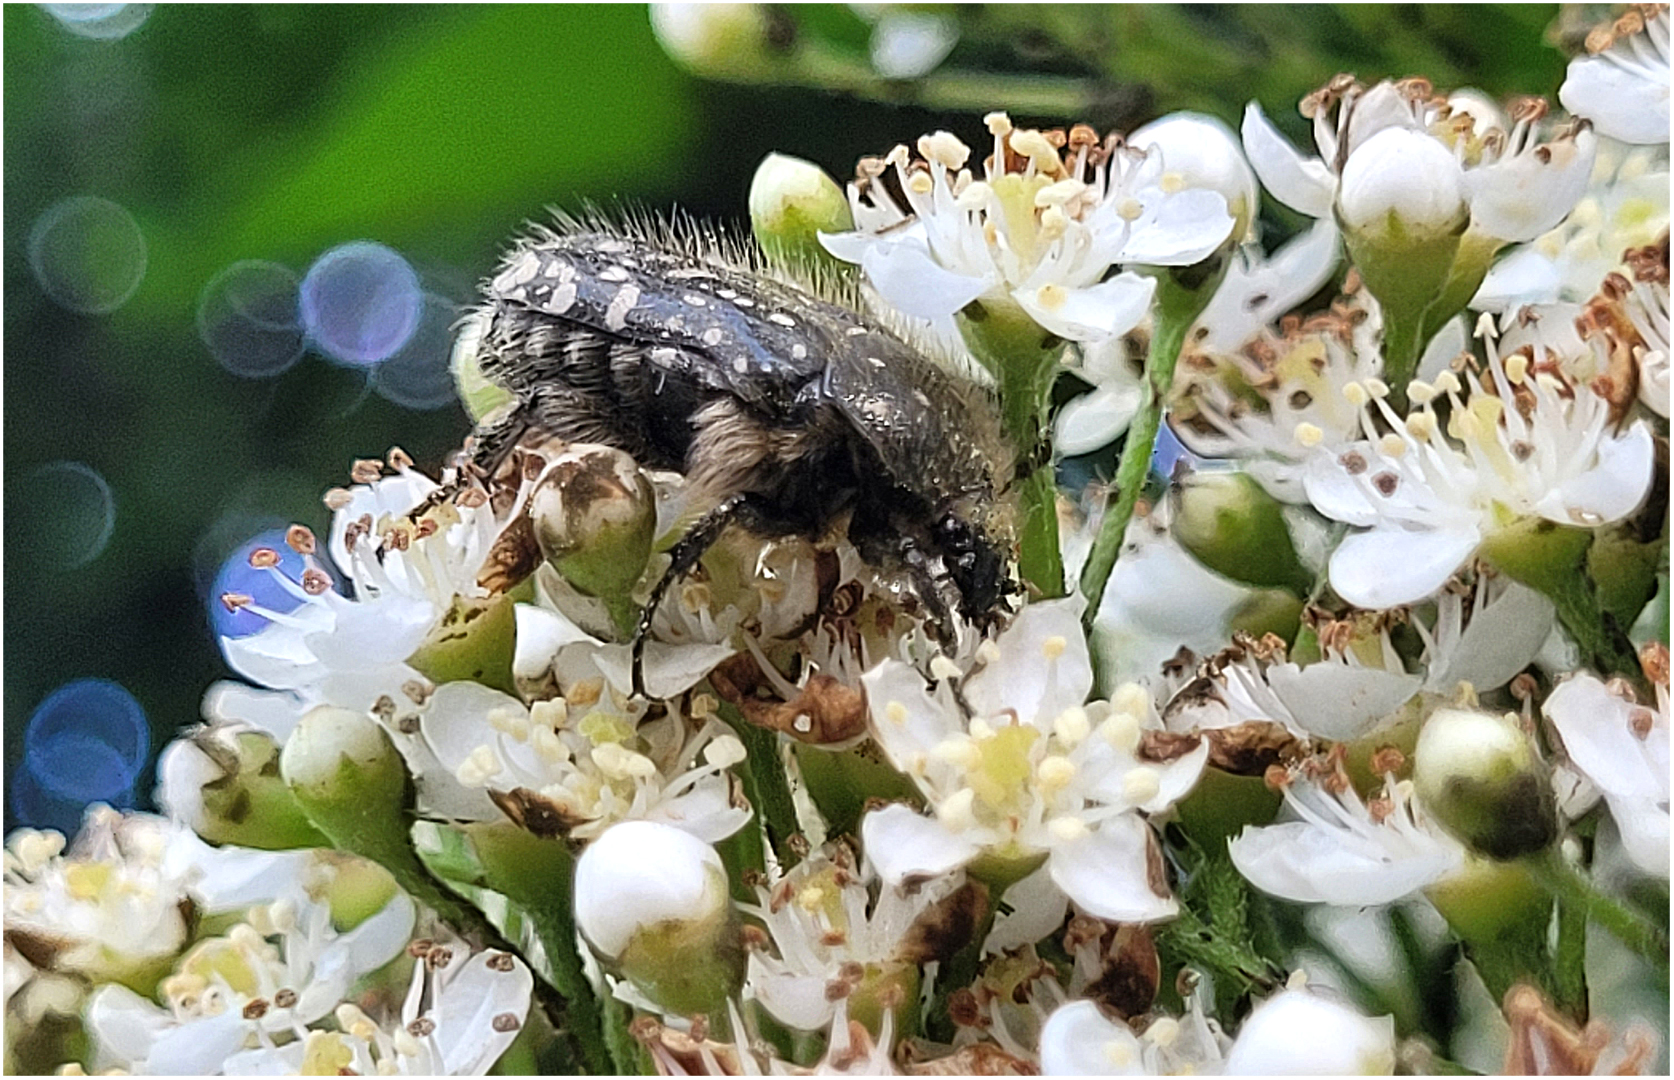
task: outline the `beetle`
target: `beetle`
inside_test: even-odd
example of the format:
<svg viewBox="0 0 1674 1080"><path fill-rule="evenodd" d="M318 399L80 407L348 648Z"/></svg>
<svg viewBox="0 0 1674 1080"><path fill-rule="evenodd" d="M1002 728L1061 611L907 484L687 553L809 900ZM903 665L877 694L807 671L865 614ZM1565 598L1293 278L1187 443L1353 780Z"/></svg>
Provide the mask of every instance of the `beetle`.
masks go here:
<svg viewBox="0 0 1674 1080"><path fill-rule="evenodd" d="M634 685L641 690L642 651L658 603L729 526L738 526L761 538L825 538L846 518L846 535L869 565L906 574L942 644L955 640L954 611L983 631L997 624L1017 590L1010 512L1003 495L1014 468L991 393L872 318L834 288L803 285L770 270L758 253L695 225L560 217L553 226L537 226L512 244L483 290L485 300L475 315L477 365L485 378L511 392L512 402L478 426L468 459L474 471L489 476L519 440L530 434L615 446L647 467L682 472L706 512L671 549L672 562L651 593L634 638Z"/></svg>

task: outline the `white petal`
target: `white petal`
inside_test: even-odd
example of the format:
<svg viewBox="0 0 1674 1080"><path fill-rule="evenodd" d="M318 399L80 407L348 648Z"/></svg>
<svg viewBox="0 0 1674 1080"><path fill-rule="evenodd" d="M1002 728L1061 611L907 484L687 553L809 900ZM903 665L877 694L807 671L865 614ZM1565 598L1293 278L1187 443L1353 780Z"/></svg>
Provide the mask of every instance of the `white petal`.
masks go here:
<svg viewBox="0 0 1674 1080"><path fill-rule="evenodd" d="M1392 1075L1396 1061L1394 1019L1389 1016L1370 1018L1349 1007L1307 989L1285 990L1257 1006L1242 1025L1224 1064L1227 1075Z"/></svg>
<svg viewBox="0 0 1674 1080"><path fill-rule="evenodd" d="M906 772L918 754L927 754L949 736L964 730L962 718L931 696L922 676L909 665L891 658L862 676L876 739L893 766Z"/></svg>
<svg viewBox="0 0 1674 1080"><path fill-rule="evenodd" d="M1345 538L1331 557L1328 571L1332 586L1344 600L1366 609L1384 609L1422 600L1439 590L1467 558L1475 551L1482 537L1475 525L1460 525L1449 529L1409 530L1396 527L1380 527Z"/></svg>
<svg viewBox="0 0 1674 1080"><path fill-rule="evenodd" d="M1426 380L1435 380L1468 345L1468 330L1465 317L1461 315L1448 321L1432 337L1421 356L1417 371L1417 377Z"/></svg>
<svg viewBox="0 0 1674 1080"><path fill-rule="evenodd" d="M1457 849L1441 843L1410 849L1401 846L1359 842L1345 830L1323 828L1306 821L1291 821L1263 827L1248 827L1228 845L1235 866L1252 885L1274 896L1300 902L1356 906L1393 903L1441 879L1459 864L1461 856Z"/></svg>
<svg viewBox="0 0 1674 1080"><path fill-rule="evenodd" d="M1048 1019L1039 1036L1041 1074L1051 1076L1126 1076L1149 1075L1140 1041L1126 1024L1107 1019L1095 1003L1089 1000L1076 1000L1061 1006Z"/></svg>
<svg viewBox="0 0 1674 1080"><path fill-rule="evenodd" d="M560 648L578 642L595 640L566 616L539 605L520 603L515 605L515 652L513 670L516 677L534 679L545 674Z"/></svg>
<svg viewBox="0 0 1674 1080"><path fill-rule="evenodd" d="M1665 49L1660 77L1649 71L1623 68L1607 56L1583 56L1570 63L1565 81L1559 91L1559 100L1570 113L1590 119L1601 134L1625 142L1639 144L1667 144L1669 140L1670 110L1670 87L1665 44Z"/></svg>
<svg viewBox="0 0 1674 1080"><path fill-rule="evenodd" d="M173 1027L161 1033L153 1045L144 1070L156 1075L201 1075L219 1073L226 1058L236 1051L243 1049L249 1026L234 1008L223 1013Z"/></svg>
<svg viewBox="0 0 1674 1080"><path fill-rule="evenodd" d="M659 821L683 829L707 843L717 843L735 833L750 820L750 809L732 806L729 784L723 775L715 774L697 783L685 794L658 804L645 815L646 820Z"/></svg>
<svg viewBox="0 0 1674 1080"><path fill-rule="evenodd" d="M1554 303L1560 298L1562 278L1559 268L1553 260L1533 245L1514 250L1496 263L1489 271L1469 305L1474 310L1500 313L1526 305ZM1440 372L1441 368L1421 362L1419 372L1421 378L1432 379ZM1444 358L1444 362L1451 359L1455 353Z"/></svg>
<svg viewBox="0 0 1674 1080"><path fill-rule="evenodd" d="M1003 905L983 946L985 956L1032 944L1053 933L1061 926L1067 912L1068 898L1053 880L1048 867L1044 866L1011 885L1001 897Z"/></svg>
<svg viewBox="0 0 1674 1080"><path fill-rule="evenodd" d="M1664 722L1660 739L1663 760L1659 762L1646 752L1655 749L1655 729L1644 741L1633 734L1631 716L1636 707L1610 693L1596 677L1580 673L1556 687L1542 707L1558 732L1571 761L1607 796L1628 800L1668 801L1670 791L1667 762L1668 727Z"/></svg>
<svg viewBox="0 0 1674 1080"><path fill-rule="evenodd" d="M277 742L283 743L302 716L309 707L298 695L257 689L231 680L223 680L215 683L206 691L201 709L203 717L211 723L237 721L248 724L271 735Z"/></svg>
<svg viewBox="0 0 1674 1080"><path fill-rule="evenodd" d="M1143 394L1138 384L1107 384L1069 402L1061 409L1055 421L1055 447L1060 455L1069 456L1087 453L1105 446L1126 431L1140 405Z"/></svg>
<svg viewBox="0 0 1674 1080"><path fill-rule="evenodd" d="M1081 908L1094 917L1121 922L1153 922L1173 917L1179 908L1172 895L1159 894L1152 888L1149 878L1155 840L1148 825L1135 814L1125 814L1109 819L1077 840L1054 845L1047 864L1054 882Z"/></svg>
<svg viewBox="0 0 1674 1080"><path fill-rule="evenodd" d="M883 880L893 887L913 879L938 877L961 867L980 852L980 847L962 834L952 832L935 819L923 816L902 804L893 804L867 814L862 823L863 851Z"/></svg>
<svg viewBox="0 0 1674 1080"><path fill-rule="evenodd" d="M534 980L527 966L513 958L511 971L499 971L489 965L500 954L484 951L470 957L445 985L439 999L429 1013L437 1023L434 1037L441 1048L440 1074L460 1076L483 1076L517 1037L519 1027L503 1031L496 1018L509 1015L521 1022L527 1018Z"/></svg>
<svg viewBox="0 0 1674 1080"><path fill-rule="evenodd" d="M1309 503L1324 516L1347 524L1364 527L1375 525L1380 519L1380 514L1362 486L1339 464L1337 450L1356 451L1369 458L1372 452L1368 443L1355 443L1342 448L1320 449L1308 458L1303 468L1302 483Z"/></svg>
<svg viewBox="0 0 1674 1080"><path fill-rule="evenodd" d="M1670 876L1670 807L1666 796L1660 801L1627 799L1616 797L1607 797L1612 816L1619 830L1623 847L1631 860L1644 872L1666 879Z"/></svg>
<svg viewBox="0 0 1674 1080"><path fill-rule="evenodd" d="M1390 717L1419 691L1424 682L1420 676L1328 661L1302 667L1289 663L1270 667L1266 674L1273 691L1310 734L1336 741L1352 741L1375 727Z"/></svg>
<svg viewBox="0 0 1674 1080"><path fill-rule="evenodd" d="M1154 280L1124 271L1107 281L1083 288L1070 288L1052 283L1039 288L1027 287L1014 290L1011 295L1041 327L1066 339L1089 342L1125 333L1139 323L1147 312L1155 286Z"/></svg>
<svg viewBox="0 0 1674 1080"><path fill-rule="evenodd" d="M1012 709L1022 722L1048 727L1065 709L1084 704L1093 686L1092 666L1079 616L1086 603L1080 596L1026 605L998 640L998 657L963 684L964 697L978 717L992 717Z"/></svg>
<svg viewBox="0 0 1674 1080"><path fill-rule="evenodd" d="M1637 509L1649 491L1654 473L1654 443L1648 426L1641 420L1624 435L1604 438L1599 444L1596 464L1582 474L1565 480L1540 500L1536 509L1544 518L1566 524L1598 524L1619 520Z"/></svg>
<svg viewBox="0 0 1674 1080"><path fill-rule="evenodd" d="M1465 184L1475 224L1489 235L1510 242L1532 241L1562 222L1586 191L1597 150L1597 136L1584 129L1572 139L1559 139L1547 144L1548 157L1544 162L1532 152L1518 154L1465 173Z"/></svg>
<svg viewBox="0 0 1674 1080"><path fill-rule="evenodd" d="M829 1027L836 1006L826 995L828 980L823 974L800 974L791 970L766 971L756 956L752 954L750 961L749 985L763 1006L780 1022L803 1031L822 1031Z"/></svg>
<svg viewBox="0 0 1674 1080"><path fill-rule="evenodd" d="M411 937L416 915L414 903L403 893L396 893L379 912L338 937L327 950L343 950L350 967L359 974L365 974L378 968L401 952Z"/></svg>
<svg viewBox="0 0 1674 1080"><path fill-rule="evenodd" d="M173 1023L170 1013L121 984L111 983L100 987L91 995L85 1008L85 1024L94 1044L96 1068L117 1066L130 1069L145 1061L158 1037Z"/></svg>
<svg viewBox="0 0 1674 1080"><path fill-rule="evenodd" d="M1482 693L1501 687L1533 661L1553 627L1555 612L1552 602L1538 592L1513 582L1508 582L1504 593L1477 613L1462 634L1442 667L1431 670L1426 680L1426 688L1438 693L1449 693L1463 680Z"/></svg>
<svg viewBox="0 0 1674 1080"><path fill-rule="evenodd" d="M1182 266L1200 262L1230 238L1235 222L1227 209L1227 201L1220 193L1202 189L1187 189L1154 201L1134 224L1119 254L1123 264Z"/></svg>
<svg viewBox="0 0 1674 1080"><path fill-rule="evenodd" d="M903 314L918 318L934 319L954 314L987 291L992 283L991 276L973 277L951 271L938 264L922 243L886 242L872 244L863 253L861 263L867 277L881 296Z"/></svg>
<svg viewBox="0 0 1674 1080"><path fill-rule="evenodd" d="M1303 158L1266 118L1258 104L1252 101L1247 107L1241 130L1246 155L1267 190L1281 202L1310 217L1325 218L1331 217L1335 178L1325 164L1317 158Z"/></svg>

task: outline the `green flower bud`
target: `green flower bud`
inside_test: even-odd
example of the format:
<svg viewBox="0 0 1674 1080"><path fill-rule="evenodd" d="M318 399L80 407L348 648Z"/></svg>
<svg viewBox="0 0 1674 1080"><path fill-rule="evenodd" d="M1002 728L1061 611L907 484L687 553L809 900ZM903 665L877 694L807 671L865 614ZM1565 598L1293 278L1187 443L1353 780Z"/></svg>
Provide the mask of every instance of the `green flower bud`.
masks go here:
<svg viewBox="0 0 1674 1080"><path fill-rule="evenodd" d="M1556 807L1549 772L1514 713L1501 718L1480 712L1446 708L1433 712L1420 733L1414 755L1413 781L1423 804L1445 828L1474 849L1495 859L1510 859L1544 849L1557 835Z"/></svg>
<svg viewBox="0 0 1674 1080"><path fill-rule="evenodd" d="M658 42L672 59L699 76L747 82L772 80L784 73L786 57L772 42L770 15L764 5L723 3L655 3L650 6L651 27Z"/></svg>
<svg viewBox="0 0 1674 1080"><path fill-rule="evenodd" d="M516 692L512 669L515 651L515 605L511 597L502 595L488 598L455 597L449 609L417 650L408 658L407 663L433 682L472 681L509 693Z"/></svg>
<svg viewBox="0 0 1674 1080"><path fill-rule="evenodd" d="M477 423L490 413L513 402L513 394L507 389L489 381L481 372L478 360L478 349L487 316L479 313L467 319L461 327L451 353L450 366L458 395L472 420Z"/></svg>
<svg viewBox="0 0 1674 1080"><path fill-rule="evenodd" d="M745 964L738 918L730 900L727 874L719 857L708 844L673 826L647 821L627 821L614 826L589 845L575 866L575 923L602 961L613 966L662 1008L685 1016L706 1015L712 1024L724 1024L729 1000L742 987Z"/></svg>
<svg viewBox="0 0 1674 1080"><path fill-rule="evenodd" d="M336 846L356 852L357 844L343 842L342 836L369 830L380 834L389 831L380 817L402 818L408 773L388 735L369 715L331 706L319 706L304 716L288 739L280 757L280 771L293 796L314 823ZM397 825L405 844L406 827Z"/></svg>
<svg viewBox="0 0 1674 1080"><path fill-rule="evenodd" d="M790 265L842 266L819 243L818 232L845 232L855 228L846 195L836 181L815 163L774 152L762 160L752 180L748 200L753 234L772 262Z"/></svg>
<svg viewBox="0 0 1674 1080"><path fill-rule="evenodd" d="M530 499L529 512L538 545L544 557L569 583L582 592L605 600L620 625L638 614L629 594L645 570L656 534L656 499L653 487L629 455L610 447L583 444L571 447L551 462Z"/></svg>
<svg viewBox="0 0 1674 1080"><path fill-rule="evenodd" d="M1297 555L1279 503L1248 475L1235 472L1198 472L1185 477L1176 487L1177 508L1172 527L1178 541L1205 566L1236 581L1261 587L1282 587L1306 596L1312 585L1312 575L1305 569Z"/></svg>
<svg viewBox="0 0 1674 1080"><path fill-rule="evenodd" d="M158 760L159 799L176 818L186 821L207 842L273 850L329 846L326 840L312 825L280 776L278 766L280 748L270 736L260 731L229 732L225 729L204 728L195 735L172 744Z"/></svg>

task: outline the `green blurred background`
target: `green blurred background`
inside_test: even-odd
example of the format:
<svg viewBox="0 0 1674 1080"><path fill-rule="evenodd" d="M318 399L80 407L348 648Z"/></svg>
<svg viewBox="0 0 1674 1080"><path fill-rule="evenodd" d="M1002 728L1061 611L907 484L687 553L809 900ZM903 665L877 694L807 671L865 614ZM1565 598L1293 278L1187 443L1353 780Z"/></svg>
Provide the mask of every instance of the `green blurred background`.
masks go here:
<svg viewBox="0 0 1674 1080"><path fill-rule="evenodd" d="M982 111L1009 107L1021 121L1128 128L1175 108L1207 110L1234 124L1253 97L1301 142L1295 100L1343 69L1367 79L1422 73L1440 86L1552 95L1563 73L1555 6L1145 7L964 7L936 9L959 33L951 54L923 81L883 81L866 67L875 11L831 5L770 11L770 57L753 85L704 81L667 58L642 6L160 6L127 37L89 41L35 5L4 8L5 761L10 775L30 713L54 688L83 675L119 681L147 710L156 746L197 717L203 688L227 673L209 625L210 582L225 555L264 526L296 521L324 529L323 490L346 481L349 462L401 445L429 470L469 431L458 406L414 412L369 391L366 376L310 355L275 379L242 379L222 369L200 340L194 318L206 284L237 260L274 260L301 274L320 253L347 240L375 239L403 253L432 291L463 303L509 234L548 205L619 200L737 222L755 164L774 149L812 159L844 178L856 159L942 126L977 141ZM49 206L74 195L100 195L130 212L148 249L144 277L128 302L104 316L66 310L45 294L28 256L30 229ZM65 549L96 544L100 516L35 481L44 462L85 463L109 483L115 526L94 559L66 569ZM1278 234L1295 224L1266 211Z"/></svg>

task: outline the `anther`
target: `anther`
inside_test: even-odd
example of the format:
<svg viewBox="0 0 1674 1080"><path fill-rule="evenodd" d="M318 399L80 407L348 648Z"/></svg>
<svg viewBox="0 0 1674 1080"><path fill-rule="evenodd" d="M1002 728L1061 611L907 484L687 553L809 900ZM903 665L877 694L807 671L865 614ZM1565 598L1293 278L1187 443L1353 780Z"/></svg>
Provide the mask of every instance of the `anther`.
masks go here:
<svg viewBox="0 0 1674 1080"><path fill-rule="evenodd" d="M266 569L278 566L280 562L280 557L277 551L271 548L261 547L251 551L248 560L249 566L256 569Z"/></svg>
<svg viewBox="0 0 1674 1080"><path fill-rule="evenodd" d="M375 459L357 459L353 464L350 471L351 479L357 484L373 484L381 478L383 469L382 462Z"/></svg>
<svg viewBox="0 0 1674 1080"><path fill-rule="evenodd" d="M300 554L307 555L315 554L316 548L316 539L311 530L300 524L293 524L288 529L286 535L286 543L294 551Z"/></svg>
<svg viewBox="0 0 1674 1080"><path fill-rule="evenodd" d="M308 567L301 576L301 586L309 596L319 596L332 590L331 578L323 571L315 567Z"/></svg>

